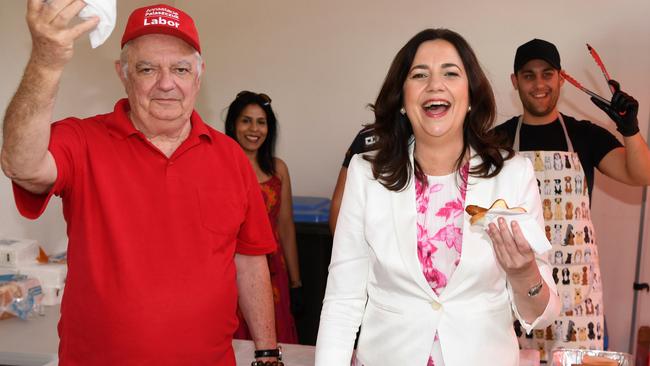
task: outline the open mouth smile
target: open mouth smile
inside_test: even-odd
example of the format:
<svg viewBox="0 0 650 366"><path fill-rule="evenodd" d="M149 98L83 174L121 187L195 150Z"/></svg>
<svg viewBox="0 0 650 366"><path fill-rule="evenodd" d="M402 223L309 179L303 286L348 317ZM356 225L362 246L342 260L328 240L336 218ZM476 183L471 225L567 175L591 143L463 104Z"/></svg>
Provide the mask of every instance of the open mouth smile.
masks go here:
<svg viewBox="0 0 650 366"><path fill-rule="evenodd" d="M430 100L425 102L422 106L426 114L431 117L440 117L447 113L447 112L451 107L451 103L445 100Z"/></svg>

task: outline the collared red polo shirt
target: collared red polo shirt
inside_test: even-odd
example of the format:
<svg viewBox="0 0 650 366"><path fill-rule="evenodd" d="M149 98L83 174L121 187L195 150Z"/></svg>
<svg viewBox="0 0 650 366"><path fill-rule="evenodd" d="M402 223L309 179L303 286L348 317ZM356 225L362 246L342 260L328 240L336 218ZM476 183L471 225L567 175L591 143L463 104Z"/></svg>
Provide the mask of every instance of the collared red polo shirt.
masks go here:
<svg viewBox="0 0 650 366"><path fill-rule="evenodd" d="M34 219L41 215L52 195L61 196L68 237L68 273L59 326L60 346L59 353L60 365L235 365L230 339L237 326L236 308L237 302L235 254L261 255L275 251L276 247L257 180L247 158L236 142L205 124L195 111L191 117L192 128L188 137L168 159L135 128L128 117L129 108L128 99L117 101L113 112L85 119L69 118L53 124L49 149L56 160L57 180L48 194L34 195L14 184L16 205L23 216Z"/></svg>

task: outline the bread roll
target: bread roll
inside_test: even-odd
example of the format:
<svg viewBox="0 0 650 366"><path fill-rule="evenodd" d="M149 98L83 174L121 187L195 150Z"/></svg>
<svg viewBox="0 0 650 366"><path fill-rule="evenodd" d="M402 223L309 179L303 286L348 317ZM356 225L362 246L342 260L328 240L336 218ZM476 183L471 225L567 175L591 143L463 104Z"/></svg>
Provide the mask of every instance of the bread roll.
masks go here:
<svg viewBox="0 0 650 366"><path fill-rule="evenodd" d="M492 210L498 210L503 211L503 210L515 213L524 213L527 211L521 207L517 207L509 208L505 200L501 199L497 199L492 204L489 209L480 206L474 205L467 205L465 211L471 216L470 221L471 225L480 224L484 224L484 220L487 214Z"/></svg>

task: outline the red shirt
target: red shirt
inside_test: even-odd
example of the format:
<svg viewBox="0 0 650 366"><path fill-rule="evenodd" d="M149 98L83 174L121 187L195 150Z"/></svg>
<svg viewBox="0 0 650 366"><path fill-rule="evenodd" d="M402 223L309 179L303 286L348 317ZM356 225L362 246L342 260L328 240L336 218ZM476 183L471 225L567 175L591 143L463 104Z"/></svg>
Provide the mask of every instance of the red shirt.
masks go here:
<svg viewBox="0 0 650 366"><path fill-rule="evenodd" d="M59 365L235 365L230 339L238 324L236 314L237 298L234 254L261 255L274 251L276 247L257 180L248 160L236 142L206 125L195 111L191 117L192 128L189 136L168 159L135 128L128 117L129 103L125 98L116 103L114 112L85 119L68 118L53 124L49 149L55 158L58 175L54 186L48 194L34 195L14 184L14 193L18 209L26 217L35 219L43 212L52 194L61 196L68 237L68 273L59 326Z"/></svg>

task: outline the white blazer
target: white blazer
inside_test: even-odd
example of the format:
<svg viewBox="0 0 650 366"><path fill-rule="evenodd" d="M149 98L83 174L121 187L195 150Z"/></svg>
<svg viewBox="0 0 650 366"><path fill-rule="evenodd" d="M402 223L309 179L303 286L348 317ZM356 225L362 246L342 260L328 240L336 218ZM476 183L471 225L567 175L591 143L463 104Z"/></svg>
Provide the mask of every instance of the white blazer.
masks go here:
<svg viewBox="0 0 650 366"><path fill-rule="evenodd" d="M548 326L559 313L560 303L546 255L536 257L541 273L550 290L550 300L543 314L531 324L527 324L519 315L506 275L497 262L490 239L483 229L470 226L469 215L465 213L461 259L440 297L436 295L425 280L417 255L416 220L416 198L413 178L402 192L389 191L373 178L370 164L359 155L353 157L348 169L347 180L335 234L326 292L324 299L316 348L316 366L349 366L357 329L361 326L356 356L366 366L395 365L426 366L437 330L446 366L489 365L518 365L518 346L512 323L517 317L526 331ZM488 179L469 177L465 203L488 207L498 198L505 199L509 205L523 207L543 225L540 197L531 162L518 155L506 162L498 176ZM481 162L480 157L473 157L469 166L475 166Z"/></svg>

